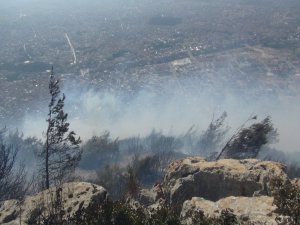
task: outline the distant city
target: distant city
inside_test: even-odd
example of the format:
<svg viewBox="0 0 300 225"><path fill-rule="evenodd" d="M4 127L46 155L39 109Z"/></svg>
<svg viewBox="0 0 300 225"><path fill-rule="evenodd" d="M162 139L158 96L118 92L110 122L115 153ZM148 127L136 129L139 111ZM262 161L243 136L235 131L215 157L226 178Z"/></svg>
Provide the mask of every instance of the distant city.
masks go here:
<svg viewBox="0 0 300 225"><path fill-rule="evenodd" d="M298 0L257 1L253 0L225 0L202 1L190 0L186 1L172 0L152 1L148 0L123 2L115 0L110 3L106 1L93 1L87 6L79 6L76 1L68 6L68 10L60 10L66 3L52 2L36 4L36 8L26 7L26 1L21 4L12 5L0 10L0 25L1 29L0 42L0 87L1 91L0 106L0 123L3 124L10 120L20 119L25 113L38 112L41 104L47 102L48 96L47 89L49 72L53 64L56 74L64 80L70 80L77 84L91 85L94 89L113 89L131 94L144 88L155 88L159 91L160 84L169 80L178 80L179 86L182 79L192 77L201 81L199 88L213 86L222 93L229 83L232 90L242 95L254 97L265 95L287 98L298 96L300 86L300 5Z"/></svg>

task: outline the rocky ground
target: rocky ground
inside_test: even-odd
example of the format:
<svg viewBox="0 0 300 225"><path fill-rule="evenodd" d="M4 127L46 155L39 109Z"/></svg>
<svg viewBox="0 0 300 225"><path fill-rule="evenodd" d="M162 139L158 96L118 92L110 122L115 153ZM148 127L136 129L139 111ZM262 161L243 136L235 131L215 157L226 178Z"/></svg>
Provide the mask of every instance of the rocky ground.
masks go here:
<svg viewBox="0 0 300 225"><path fill-rule="evenodd" d="M35 195L27 197L23 200L11 200L3 202L0 206L0 224L15 225L23 225L27 224L37 215L46 215L51 213L45 209L51 209L53 205L59 201L63 203L62 209L65 209L65 213L64 217L74 216L77 212L83 208L85 208L94 203L100 202L104 202L108 198L108 194L106 190L102 187L97 185L92 184L83 182L76 182L72 183L68 183L64 184L61 188L56 187L46 190Z"/></svg>
<svg viewBox="0 0 300 225"><path fill-rule="evenodd" d="M267 161L261 161L253 159L249 160L236 160L226 159L217 161L209 162L202 158L198 157L189 157L189 158L173 161L165 171L165 176L163 184L156 183L151 189L142 189L132 202L148 209L154 209L166 203L170 203L174 207L180 205L182 206L180 215L184 224L192 224L190 217L191 213L196 213L202 210L206 216L214 217L219 216L223 209L232 209L239 221L250 222L253 224L263 224L272 225L279 224L274 220L279 217L272 195L272 186L269 182L273 179L279 178L285 182L289 181L285 171L285 166L278 163ZM28 197L21 201L11 200L3 202L0 208L0 223L9 225L20 224L28 224L28 220L36 213L36 208L41 209L43 214L46 207L60 192L64 210L64 217L70 217L76 214L78 211L91 205L91 204L105 202L109 197L108 192L103 188L94 184L78 182L64 184L61 188L52 188L37 194L38 195ZM282 216L282 224L287 224ZM300 181L292 181L296 183Z"/></svg>

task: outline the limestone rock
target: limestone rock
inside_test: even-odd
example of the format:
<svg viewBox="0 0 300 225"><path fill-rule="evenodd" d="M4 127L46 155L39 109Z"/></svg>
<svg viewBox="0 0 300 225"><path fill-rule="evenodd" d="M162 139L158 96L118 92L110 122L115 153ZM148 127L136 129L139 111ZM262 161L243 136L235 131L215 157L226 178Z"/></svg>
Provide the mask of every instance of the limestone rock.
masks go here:
<svg viewBox="0 0 300 225"><path fill-rule="evenodd" d="M273 198L268 196L261 196L257 197L228 197L215 202L196 197L191 199L184 202L183 207L181 213L181 217L185 219L185 224L191 224L190 216L189 216L192 212L196 212L203 211L205 215L211 217L215 217L220 216L221 211L227 209L232 209L238 220L242 222L251 222L251 224L277 225L275 219L278 215L276 213L276 206L273 205Z"/></svg>
<svg viewBox="0 0 300 225"><path fill-rule="evenodd" d="M61 198L62 207L65 213L64 217L72 216L79 210L87 207L92 204L96 203L100 203L106 201L108 197L107 191L103 187L96 185L88 183L82 182L74 182L65 184L60 188L51 188L48 190L43 191L34 196L26 197L23 201L11 200L6 201L0 204L0 224L7 225L27 225L29 220L38 209L40 214L48 214L47 209L51 208L51 205L56 199Z"/></svg>
<svg viewBox="0 0 300 225"><path fill-rule="evenodd" d="M172 162L166 170L166 174L164 180L164 186L167 198L172 204L180 204L187 200L189 200L193 197L202 197L208 200L216 201L227 196L241 196L250 197L256 195L268 195L272 192L270 181L273 178L280 178L284 180L289 180L285 172L285 166L279 163L267 161L262 161L254 159L238 160L228 159L224 159L217 161L207 161L203 158L199 157L190 157L185 159L179 160Z"/></svg>
<svg viewBox="0 0 300 225"><path fill-rule="evenodd" d="M300 189L300 179L298 178L294 178L296 179L291 180L291 183L298 186Z"/></svg>

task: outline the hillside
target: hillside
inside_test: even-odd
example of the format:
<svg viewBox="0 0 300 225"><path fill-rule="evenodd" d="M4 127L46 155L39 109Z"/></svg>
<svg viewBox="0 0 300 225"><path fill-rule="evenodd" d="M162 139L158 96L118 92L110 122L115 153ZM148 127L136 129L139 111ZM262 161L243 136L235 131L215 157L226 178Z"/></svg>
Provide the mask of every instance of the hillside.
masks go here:
<svg viewBox="0 0 300 225"><path fill-rule="evenodd" d="M265 224L269 225L284 224L290 224L288 217L280 216L281 210L275 193L278 187L272 186L272 182L279 179L285 183L291 183L284 171L284 165L268 161L250 160L234 160L230 159L210 162L198 157L185 159L172 162L166 170L164 184L157 184L151 189L138 190L134 195L127 195L126 201L110 203L109 191L93 184L78 182L64 184L63 186L49 189L21 201L13 200L4 201L0 209L0 224L19 224L23 225L36 224L54 224L58 225L69 224L107 224L100 221L106 221L110 224L124 224L128 225L141 224L171 224L166 220L176 221L181 224L207 224L233 224ZM169 210L168 213L176 213L164 218L163 210ZM106 211L110 207L112 207L112 212ZM294 208L295 213L300 208Z"/></svg>

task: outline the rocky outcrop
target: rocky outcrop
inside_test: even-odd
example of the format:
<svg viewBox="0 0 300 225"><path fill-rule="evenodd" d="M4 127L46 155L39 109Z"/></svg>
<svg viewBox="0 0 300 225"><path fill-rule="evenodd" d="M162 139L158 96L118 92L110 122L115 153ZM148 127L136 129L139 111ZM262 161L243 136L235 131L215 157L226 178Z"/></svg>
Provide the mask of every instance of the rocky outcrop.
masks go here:
<svg viewBox="0 0 300 225"><path fill-rule="evenodd" d="M298 178L294 178L296 179L291 180L291 183L298 186L300 189L300 179Z"/></svg>
<svg viewBox="0 0 300 225"><path fill-rule="evenodd" d="M163 189L163 187L160 183L156 183L151 189L141 189L139 194L138 196L138 200L142 205L146 206L160 202L164 202L165 201L165 197Z"/></svg>
<svg viewBox="0 0 300 225"><path fill-rule="evenodd" d="M230 208L237 217L238 220L242 222L251 222L251 224L277 225L275 219L278 215L276 212L276 206L273 205L273 198L268 196L261 196L257 197L228 197L220 200L216 202L209 201L202 198L195 197L190 200L184 202L183 207L181 213L181 217L184 218L184 224L191 224L191 220L190 217L191 213L196 212L203 211L206 216L213 217L218 217L223 210Z"/></svg>
<svg viewBox="0 0 300 225"><path fill-rule="evenodd" d="M128 199L128 203L134 208L142 207L150 213L165 205L166 202L171 203L173 208L183 217L186 224L190 224L190 214L201 210L208 216L219 216L222 210L230 208L241 221L249 221L253 224L258 224L275 225L276 212L276 208L273 204L273 198L269 196L272 191L272 187L271 182L274 178L283 180L283 182L290 182L285 172L285 166L279 163L252 159L242 160L223 159L216 161L208 161L200 157L191 157L174 161L167 168L163 184L157 183L150 189L142 189L138 195ZM22 225L35 224L34 219L38 216L49 216L49 211L53 206L53 204L61 204L60 208L63 213L63 218L71 217L82 209L97 203L101 203L106 201L109 196L103 187L88 183L80 182L66 183L61 187L52 188L44 191L34 196L28 197L21 201L15 200L11 200L0 203L0 224L9 225ZM300 180L294 180L293 183L300 185Z"/></svg>
<svg viewBox="0 0 300 225"><path fill-rule="evenodd" d="M216 161L207 161L203 158L199 157L190 157L185 159L172 162L166 170L164 181L165 194L171 204L182 204L185 200L189 200L193 197L202 197L208 200L216 201L222 198L230 196L243 196L248 197L262 195L269 195L272 190L270 182L273 178L279 178L285 180L289 180L285 172L285 166L279 163L267 161L262 161L254 159L239 160L227 159Z"/></svg>
<svg viewBox="0 0 300 225"><path fill-rule="evenodd" d="M0 224L11 225L27 225L29 220L33 220L33 217L37 215L49 214L48 210L52 208L55 203L61 204L61 208L63 209L65 218L73 215L80 210L89 206L95 203L100 203L106 201L108 197L107 191L103 187L96 185L88 183L82 182L74 182L70 183L65 183L62 187L58 188L52 188L39 193L37 195L28 197L21 201L14 200L10 200L3 202L0 206Z"/></svg>

